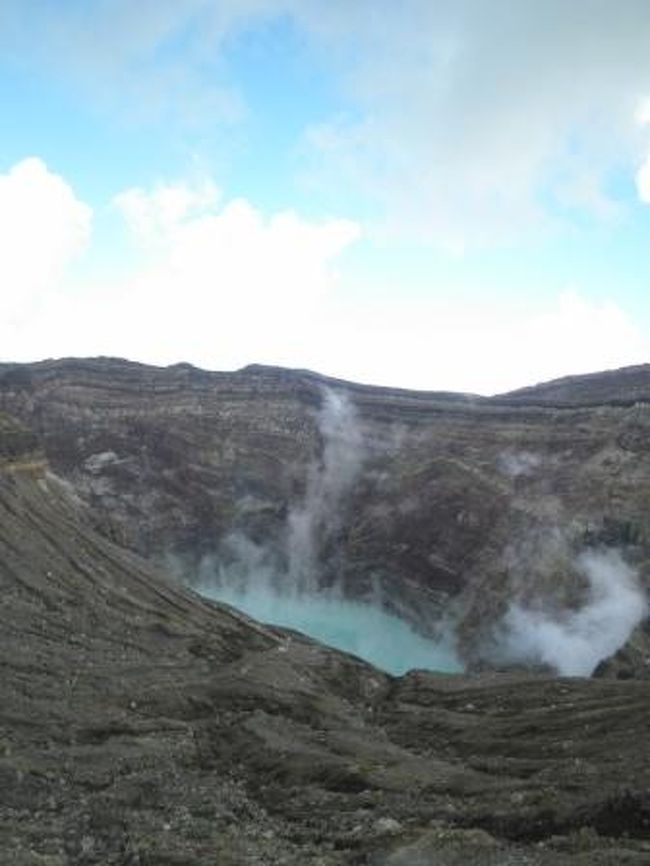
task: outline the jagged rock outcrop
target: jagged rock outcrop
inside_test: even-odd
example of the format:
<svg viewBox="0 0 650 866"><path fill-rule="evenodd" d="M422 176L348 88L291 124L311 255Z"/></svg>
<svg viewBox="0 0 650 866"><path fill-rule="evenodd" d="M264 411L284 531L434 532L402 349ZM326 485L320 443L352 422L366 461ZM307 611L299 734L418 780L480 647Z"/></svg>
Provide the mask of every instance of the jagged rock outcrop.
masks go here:
<svg viewBox="0 0 650 866"><path fill-rule="evenodd" d="M415 672L395 680L360 661L283 630L265 627L173 584L144 561L95 531L91 514L68 483L51 474L33 436L5 416L0 416L0 859L10 866L313 866L497 866L596 866L647 863L650 857L649 685L639 680L571 680L519 674L464 677Z"/></svg>
<svg viewBox="0 0 650 866"><path fill-rule="evenodd" d="M328 438L323 416L327 390L346 396L353 411L346 423L357 431L348 444L359 452L336 504L336 525L314 524L316 570L323 584L337 582L352 597L381 589L385 603L425 631L434 629L441 612L455 618L460 650L469 663L491 664L490 647L511 600L561 611L576 609L585 599L588 585L577 563L581 552L616 548L639 573L643 586L650 582L650 367L639 367L588 377L577 377L495 398L368 387L329 379L307 372L253 366L234 373L211 373L183 365L162 369L111 359L68 360L22 365L0 364L0 405L21 419L38 435L53 468L91 508L97 529L146 557L182 572L189 582L214 561L230 555L225 539L238 532L259 546L278 569L286 568L287 516L305 500L314 467L322 466ZM650 669L650 647L643 642L634 664L640 674Z"/></svg>

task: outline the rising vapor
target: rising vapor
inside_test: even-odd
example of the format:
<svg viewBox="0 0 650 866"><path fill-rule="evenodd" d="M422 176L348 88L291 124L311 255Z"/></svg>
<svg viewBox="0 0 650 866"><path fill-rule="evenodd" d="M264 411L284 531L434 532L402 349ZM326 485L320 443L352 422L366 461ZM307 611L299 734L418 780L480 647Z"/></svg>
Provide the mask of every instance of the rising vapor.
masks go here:
<svg viewBox="0 0 650 866"><path fill-rule="evenodd" d="M357 479L365 456L362 432L355 407L345 395L326 388L322 407L318 417L318 424L323 443L322 458L310 464L304 500L290 510L287 528L288 585L291 590L298 591L317 590L318 554L341 527L341 506Z"/></svg>
<svg viewBox="0 0 650 866"><path fill-rule="evenodd" d="M600 661L609 657L624 645L633 630L648 613L648 602L635 571L616 550L588 551L578 557L576 565L588 582L588 600L580 609L553 613L542 603L532 607L512 602L503 620L497 648L492 654L495 661L502 664L548 665L562 675L575 676L590 676Z"/></svg>
<svg viewBox="0 0 650 866"><path fill-rule="evenodd" d="M399 675L416 667L457 673L463 669L448 636L435 643L415 631L408 623L385 610L377 591L371 602L346 598L339 574L325 589L322 582L328 545L335 544L338 533L343 529L346 501L359 477L369 445L355 407L345 394L325 388L317 420L321 441L321 453L309 465L304 496L290 509L284 534L282 555L266 546L256 544L241 533L231 533L222 543L223 559L206 557L201 565L197 589L207 596L232 605L259 620L299 630L330 645L364 658L387 672Z"/></svg>

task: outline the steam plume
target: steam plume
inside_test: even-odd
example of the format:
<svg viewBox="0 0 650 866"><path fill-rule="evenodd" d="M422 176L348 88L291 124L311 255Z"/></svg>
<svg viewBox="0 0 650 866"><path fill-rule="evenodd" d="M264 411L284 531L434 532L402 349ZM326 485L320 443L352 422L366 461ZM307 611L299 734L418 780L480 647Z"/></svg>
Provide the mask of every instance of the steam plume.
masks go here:
<svg viewBox="0 0 650 866"><path fill-rule="evenodd" d="M199 590L206 595L231 604L261 620L298 629L335 647L360 655L388 672L400 674L413 667L452 671L463 669L448 639L436 643L415 632L408 623L384 610L379 597L374 598L372 604L346 598L337 583L325 590L320 584L329 552L337 547L337 537L344 527L347 499L360 473L369 445L356 410L347 396L326 389L317 421L322 443L321 454L309 465L304 496L290 511L283 540L285 567L280 566L281 557L268 547L256 544L241 533L232 533L222 542L223 561L206 556L200 568Z"/></svg>
<svg viewBox="0 0 650 866"><path fill-rule="evenodd" d="M589 596L587 603L580 609L551 614L545 607L524 607L518 603L512 603L503 621L503 629L494 658L501 663L548 664L562 675L577 676L589 676L600 661L612 655L626 642L632 631L648 613L647 600L636 573L615 550L585 552L579 556L576 565L588 580Z"/></svg>
<svg viewBox="0 0 650 866"><path fill-rule="evenodd" d="M323 545L341 529L341 504L357 478L364 456L363 438L356 410L346 396L328 390L324 391L324 399L318 422L323 441L323 451L320 463L313 463L309 469L305 497L301 504L289 512L287 537L288 577L289 586L296 591L304 591L316 589L315 583L318 571L318 554Z"/></svg>

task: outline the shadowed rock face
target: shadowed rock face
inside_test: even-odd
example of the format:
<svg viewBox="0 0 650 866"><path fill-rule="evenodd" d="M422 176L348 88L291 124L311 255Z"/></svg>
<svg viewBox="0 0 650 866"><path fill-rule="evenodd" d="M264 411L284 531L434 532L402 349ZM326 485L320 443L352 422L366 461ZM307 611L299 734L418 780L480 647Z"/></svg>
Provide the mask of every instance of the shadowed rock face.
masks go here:
<svg viewBox="0 0 650 866"><path fill-rule="evenodd" d="M358 452L334 505L335 525L316 520L312 528L312 569L321 585L338 584L352 598L380 592L386 605L429 633L442 613L454 619L461 653L470 664L495 665L490 646L511 602L563 612L574 610L586 599L585 577L575 563L584 551L616 549L647 587L650 577L650 366L569 379L491 399L462 395L412 392L354 385L303 372L253 366L235 373L209 373L184 365L161 369L106 358L0 366L0 404L37 434L53 469L90 506L96 529L152 560L181 572L188 582L233 554L227 542L234 532L259 546L268 564L280 571L290 568L287 540L289 522L313 493L313 475L325 472L330 437L342 437L337 459L349 448ZM642 629L637 652L615 671L644 677L650 669L650 646ZM349 410L339 429L328 430L327 393L343 397Z"/></svg>
<svg viewBox="0 0 650 866"><path fill-rule="evenodd" d="M353 658L282 630L265 627L170 583L135 554L121 548L93 529L93 516L67 483L51 474L33 436L4 415L0 420L0 860L12 866L213 866L217 864L416 866L646 864L650 857L649 688L640 680L570 680L520 674L459 677L415 672L396 680Z"/></svg>

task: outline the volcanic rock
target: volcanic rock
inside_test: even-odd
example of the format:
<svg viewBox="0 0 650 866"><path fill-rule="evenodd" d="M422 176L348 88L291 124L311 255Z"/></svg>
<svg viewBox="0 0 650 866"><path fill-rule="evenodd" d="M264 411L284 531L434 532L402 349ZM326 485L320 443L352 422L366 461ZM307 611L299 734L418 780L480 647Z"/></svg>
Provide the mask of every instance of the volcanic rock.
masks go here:
<svg viewBox="0 0 650 866"><path fill-rule="evenodd" d="M311 483L327 462L328 436L349 437L342 444L356 450L344 487L329 504L336 521L314 520L311 569L321 586L336 585L352 598L381 597L383 604L427 634L436 634L442 618L453 621L459 651L466 663L478 667L498 665L491 648L512 602L566 617L586 603L590 591L578 558L586 551L615 551L637 572L641 587L650 585L650 366L562 380L490 399L460 394L415 392L357 385L299 371L256 366L232 373L210 373L185 364L162 369L111 358L0 365L0 404L38 436L52 468L89 507L95 529L195 585L222 564L233 564L233 538L252 544L276 572L291 570L286 540L290 519L309 498L327 497ZM645 676L650 662L650 643L642 631L634 657L624 668ZM348 416L334 432L327 430L328 393L346 401ZM544 658L526 662L545 666Z"/></svg>
<svg viewBox="0 0 650 866"><path fill-rule="evenodd" d="M642 864L650 860L649 688L643 680L553 678L528 674L440 675L419 671L393 679L359 660L282 629L266 627L175 584L136 555L97 532L92 514L68 483L53 475L33 435L6 416L0 416L0 859L9 866L228 866L353 866L434 866Z"/></svg>

